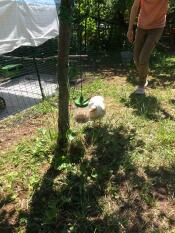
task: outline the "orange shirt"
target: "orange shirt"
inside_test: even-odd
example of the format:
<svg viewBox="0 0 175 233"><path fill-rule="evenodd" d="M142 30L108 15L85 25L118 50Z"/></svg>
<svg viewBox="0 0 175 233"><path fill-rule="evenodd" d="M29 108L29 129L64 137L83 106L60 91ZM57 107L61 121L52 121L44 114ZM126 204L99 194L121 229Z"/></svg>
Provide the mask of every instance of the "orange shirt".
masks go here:
<svg viewBox="0 0 175 233"><path fill-rule="evenodd" d="M165 27L166 21L166 16L168 9L168 0L140 0L141 2L140 11L138 19L138 27L144 29L152 29L161 28Z"/></svg>

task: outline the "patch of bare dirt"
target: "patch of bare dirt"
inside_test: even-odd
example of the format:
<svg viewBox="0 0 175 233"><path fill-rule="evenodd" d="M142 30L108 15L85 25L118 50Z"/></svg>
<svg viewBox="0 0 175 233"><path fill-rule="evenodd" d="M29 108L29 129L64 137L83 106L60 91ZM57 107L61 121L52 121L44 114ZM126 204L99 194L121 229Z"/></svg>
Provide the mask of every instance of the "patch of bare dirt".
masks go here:
<svg viewBox="0 0 175 233"><path fill-rule="evenodd" d="M48 126L48 119L52 119L53 116L51 114L47 114L45 115L39 115L35 116L25 119L21 122L14 124L0 125L0 150L1 152L13 147L18 144L21 140L25 139L28 137L30 137L36 133L37 129L46 126Z"/></svg>

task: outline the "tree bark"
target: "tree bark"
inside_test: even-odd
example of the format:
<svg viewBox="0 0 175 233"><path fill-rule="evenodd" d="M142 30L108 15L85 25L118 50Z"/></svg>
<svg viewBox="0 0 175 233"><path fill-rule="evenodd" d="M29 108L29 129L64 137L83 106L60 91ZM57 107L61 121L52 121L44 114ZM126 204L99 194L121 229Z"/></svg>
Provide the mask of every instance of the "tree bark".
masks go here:
<svg viewBox="0 0 175 233"><path fill-rule="evenodd" d="M58 68L57 77L59 86L58 111L58 134L57 147L57 151L58 155L67 153L68 144L67 133L69 129L70 125L69 124L69 89L68 70L69 54L69 50L71 37L71 33L72 11L72 0L61 0L60 12L59 17L59 29L58 50Z"/></svg>

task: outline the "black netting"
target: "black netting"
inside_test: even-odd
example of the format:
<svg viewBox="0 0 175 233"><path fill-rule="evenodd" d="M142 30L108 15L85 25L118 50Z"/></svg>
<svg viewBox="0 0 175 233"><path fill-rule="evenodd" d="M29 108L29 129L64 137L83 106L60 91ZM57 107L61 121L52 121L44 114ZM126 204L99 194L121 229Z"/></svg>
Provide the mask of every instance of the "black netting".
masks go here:
<svg viewBox="0 0 175 233"><path fill-rule="evenodd" d="M57 40L54 39L39 47L35 48L27 47L23 47L18 49L11 53L6 54L0 57L0 99L1 97L0 106L0 119L16 113L26 109L34 105L44 99L55 94L57 87L56 73L57 55Z"/></svg>

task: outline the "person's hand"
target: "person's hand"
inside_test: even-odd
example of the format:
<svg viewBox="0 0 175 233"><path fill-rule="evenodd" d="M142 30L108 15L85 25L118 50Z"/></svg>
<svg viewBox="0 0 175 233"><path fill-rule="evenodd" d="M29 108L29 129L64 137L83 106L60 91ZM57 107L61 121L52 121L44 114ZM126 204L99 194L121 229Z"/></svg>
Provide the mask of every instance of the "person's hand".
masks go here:
<svg viewBox="0 0 175 233"><path fill-rule="evenodd" d="M129 42L132 43L134 42L134 30L133 29L129 29L127 33L127 37Z"/></svg>

